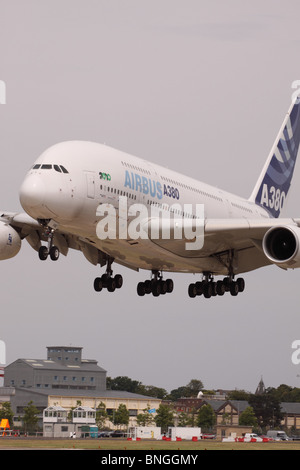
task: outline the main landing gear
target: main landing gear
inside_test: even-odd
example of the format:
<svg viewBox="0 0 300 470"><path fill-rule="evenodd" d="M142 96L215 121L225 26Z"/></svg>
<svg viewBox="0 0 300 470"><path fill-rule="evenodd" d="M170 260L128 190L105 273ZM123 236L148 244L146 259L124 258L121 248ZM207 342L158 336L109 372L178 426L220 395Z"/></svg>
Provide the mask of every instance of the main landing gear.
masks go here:
<svg viewBox="0 0 300 470"><path fill-rule="evenodd" d="M161 272L157 271L152 271L153 276L151 280L147 280L143 282L139 282L137 286L137 294L141 296L152 293L156 297L160 295L163 295L167 293L172 293L174 285L172 279L163 280Z"/></svg>
<svg viewBox="0 0 300 470"><path fill-rule="evenodd" d="M233 296L237 296L239 292L243 292L245 287L245 282L243 278L238 278L235 282L233 276L226 277L222 280L215 282L212 275L206 273L203 280L195 283L190 284L188 288L188 293L189 297L193 298L197 296L203 295L205 298L209 298L213 296L224 296L225 292L229 292Z"/></svg>
<svg viewBox="0 0 300 470"><path fill-rule="evenodd" d="M117 289L121 288L123 284L123 279L122 275L118 274L113 277L113 272L111 268L111 265L113 261L113 259L109 258L107 262L106 272L100 277L95 278L94 283L94 288L96 292L100 292L103 288L107 288L108 292L113 292Z"/></svg>
<svg viewBox="0 0 300 470"><path fill-rule="evenodd" d="M50 255L51 260L55 261L58 260L60 252L59 251L58 247L53 245L53 242L54 230L50 228L47 228L45 234L48 238L48 245L46 246L44 245L40 246L39 251L39 259L45 261Z"/></svg>

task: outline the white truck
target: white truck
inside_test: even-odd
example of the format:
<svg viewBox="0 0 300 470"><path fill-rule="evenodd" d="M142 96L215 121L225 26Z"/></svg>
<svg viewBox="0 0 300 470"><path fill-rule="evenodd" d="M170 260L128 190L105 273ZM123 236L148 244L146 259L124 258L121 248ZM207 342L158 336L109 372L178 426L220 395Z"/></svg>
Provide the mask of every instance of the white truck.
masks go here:
<svg viewBox="0 0 300 470"><path fill-rule="evenodd" d="M133 427L129 428L129 437L133 439L133 440L140 439L160 439L161 437L161 428L159 427L154 427L148 426L150 427L144 426L140 426L138 427Z"/></svg>
<svg viewBox="0 0 300 470"><path fill-rule="evenodd" d="M270 430L268 431L267 432L267 437L277 441L286 440L290 440L290 439L284 431L276 430Z"/></svg>
<svg viewBox="0 0 300 470"><path fill-rule="evenodd" d="M201 439L201 428L197 427L169 427L168 430L168 437L175 441L179 439L192 440L197 440Z"/></svg>

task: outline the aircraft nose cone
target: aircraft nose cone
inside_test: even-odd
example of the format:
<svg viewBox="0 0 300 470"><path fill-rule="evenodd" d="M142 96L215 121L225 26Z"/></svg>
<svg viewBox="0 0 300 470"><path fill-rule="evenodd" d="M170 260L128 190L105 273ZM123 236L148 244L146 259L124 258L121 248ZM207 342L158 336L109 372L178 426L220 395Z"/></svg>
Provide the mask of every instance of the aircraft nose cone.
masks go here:
<svg viewBox="0 0 300 470"><path fill-rule="evenodd" d="M24 210L27 211L37 206L41 206L43 204L45 195L45 187L44 183L41 178L37 175L30 175L26 177L21 186L19 193L20 202Z"/></svg>

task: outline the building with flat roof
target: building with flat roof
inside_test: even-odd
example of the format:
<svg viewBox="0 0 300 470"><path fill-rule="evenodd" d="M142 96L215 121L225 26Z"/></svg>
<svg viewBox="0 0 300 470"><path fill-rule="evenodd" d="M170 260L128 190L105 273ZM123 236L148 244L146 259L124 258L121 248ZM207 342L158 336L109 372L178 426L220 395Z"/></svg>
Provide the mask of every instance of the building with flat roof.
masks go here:
<svg viewBox="0 0 300 470"><path fill-rule="evenodd" d="M19 388L23 387L27 388L42 389L97 390L106 390L106 372L103 368L99 367L96 360L86 359L82 358L82 347L58 346L49 346L47 349L47 359L18 359L9 365L5 367L4 386L9 386Z"/></svg>
<svg viewBox="0 0 300 470"><path fill-rule="evenodd" d="M0 401L10 401L12 409L16 417L15 424L21 423L24 410L31 400L39 412L39 419L41 425L44 408L59 406L69 411L81 404L81 406L96 409L103 402L109 416L113 416L120 404L125 404L129 412L131 427L136 424L136 416L147 408L157 409L161 403L160 399L124 391L106 390L106 371L98 365L96 360L82 359L82 347L58 346L47 346L47 359L18 359L5 367L5 372L3 392L3 400L0 392Z"/></svg>

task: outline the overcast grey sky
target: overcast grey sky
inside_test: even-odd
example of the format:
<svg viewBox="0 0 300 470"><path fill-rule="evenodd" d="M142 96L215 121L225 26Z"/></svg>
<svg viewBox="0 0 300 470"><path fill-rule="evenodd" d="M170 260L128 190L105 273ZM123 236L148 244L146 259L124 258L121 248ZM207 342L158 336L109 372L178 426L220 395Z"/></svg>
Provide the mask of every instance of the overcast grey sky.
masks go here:
<svg viewBox="0 0 300 470"><path fill-rule="evenodd" d="M81 139L101 142L176 170L245 197L249 196L291 102L292 82L300 78L300 6L297 0L212 1L192 0L42 0L0 0L0 80L6 81L7 103L0 106L0 144L1 166L0 205L2 210L21 211L18 190L27 170L45 149L55 143L71 139ZM41 261L25 241L18 257L0 263L0 288L1 302L0 339L6 342L7 364L20 357L46 358L46 346L70 344L83 347L83 357L96 359L111 377L122 375L170 390L186 384L193 378L202 380L206 388L240 388L254 392L262 375L266 386L277 386L282 383L300 387L300 367L292 364L292 342L300 338L299 291L300 271L286 272L272 266L246 275L246 291L237 297L189 299L187 285L194 280L193 275L174 275L175 287L172 295L140 298L136 294L136 283L147 278L147 273L114 268L124 276L124 287L114 294L93 292L93 280L101 271L87 262L81 253L73 252L54 263ZM287 215L300 217L300 169L298 161Z"/></svg>

